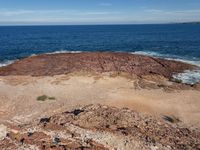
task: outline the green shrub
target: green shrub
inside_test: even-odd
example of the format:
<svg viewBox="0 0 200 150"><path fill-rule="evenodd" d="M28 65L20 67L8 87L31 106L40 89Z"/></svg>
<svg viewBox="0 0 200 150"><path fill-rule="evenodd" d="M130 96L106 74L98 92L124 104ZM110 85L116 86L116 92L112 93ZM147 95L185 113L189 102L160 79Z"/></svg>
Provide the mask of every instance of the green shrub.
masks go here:
<svg viewBox="0 0 200 150"><path fill-rule="evenodd" d="M56 98L54 97L48 97L49 100L56 100Z"/></svg>
<svg viewBox="0 0 200 150"><path fill-rule="evenodd" d="M49 97L46 95L41 95L43 96L38 96L37 99L37 101L41 101L52 100L56 100L56 98L54 97Z"/></svg>
<svg viewBox="0 0 200 150"><path fill-rule="evenodd" d="M37 99L37 101L45 101L48 97L45 95L41 95L43 96L38 96Z"/></svg>

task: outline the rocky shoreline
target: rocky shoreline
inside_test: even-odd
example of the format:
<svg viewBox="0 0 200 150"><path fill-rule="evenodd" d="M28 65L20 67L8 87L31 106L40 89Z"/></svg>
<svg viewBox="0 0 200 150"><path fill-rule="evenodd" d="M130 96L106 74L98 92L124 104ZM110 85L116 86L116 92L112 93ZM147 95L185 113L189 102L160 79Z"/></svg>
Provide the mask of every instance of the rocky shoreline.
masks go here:
<svg viewBox="0 0 200 150"><path fill-rule="evenodd" d="M52 54L45 54L31 57L23 59L12 64L11 65L0 68L0 76L17 75L45 76L52 76L56 75L67 74L75 72L88 72L97 73L112 72L120 74L121 73L127 73L130 75L142 76L145 75L159 75L169 79L171 78L173 74L180 73L186 70L190 70L195 69L195 66L188 64L180 62L170 60L166 60L158 58L148 57L150 56L137 55L124 53L100 52L87 52L83 53L74 53Z"/></svg>

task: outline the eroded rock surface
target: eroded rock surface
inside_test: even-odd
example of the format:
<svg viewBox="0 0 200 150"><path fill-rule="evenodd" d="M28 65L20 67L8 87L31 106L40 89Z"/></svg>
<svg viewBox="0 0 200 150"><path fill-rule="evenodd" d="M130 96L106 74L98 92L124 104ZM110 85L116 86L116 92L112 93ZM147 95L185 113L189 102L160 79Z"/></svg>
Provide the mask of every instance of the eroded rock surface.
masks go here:
<svg viewBox="0 0 200 150"><path fill-rule="evenodd" d="M39 120L27 125L22 125L15 127L9 125L9 131L6 138L0 142L0 149L20 149L20 148L45 150L50 149L60 150L71 149L100 149L113 149L130 150L161 149L165 150L172 149L178 149L182 150L187 149L199 149L200 143L200 132L198 128L192 129L184 125L180 121L168 116L155 117L133 111L126 108L122 109L99 105L89 105L84 107L68 111L52 116L42 118Z"/></svg>
<svg viewBox="0 0 200 150"><path fill-rule="evenodd" d="M163 76L167 78L171 78L172 74L182 72L189 69L194 69L195 67L191 65L179 62L168 60L139 55L135 55L126 53L114 53L107 52L102 53L98 52L93 53L90 52L86 53L78 53L74 54L70 53L60 54L53 54L51 55L47 54L26 58L16 62L8 66L0 68L0 76L13 75L21 75L44 76L48 76L66 74L74 72L81 72L79 71L88 72L100 73L104 72L127 73L131 75L135 75L139 76L146 75L154 75L154 74Z"/></svg>

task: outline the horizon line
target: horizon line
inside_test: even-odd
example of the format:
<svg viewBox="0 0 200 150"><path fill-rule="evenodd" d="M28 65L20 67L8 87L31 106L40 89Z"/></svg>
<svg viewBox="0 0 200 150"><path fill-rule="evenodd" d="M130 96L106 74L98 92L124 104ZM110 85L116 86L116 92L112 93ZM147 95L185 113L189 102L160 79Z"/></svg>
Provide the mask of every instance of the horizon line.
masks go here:
<svg viewBox="0 0 200 150"><path fill-rule="evenodd" d="M172 24L200 24L200 21L192 21L188 22L174 22L158 23L112 23L114 24L110 23L106 24L107 23L103 24L0 24L1 28L3 26L99 26L103 25L101 26L106 25L157 25Z"/></svg>

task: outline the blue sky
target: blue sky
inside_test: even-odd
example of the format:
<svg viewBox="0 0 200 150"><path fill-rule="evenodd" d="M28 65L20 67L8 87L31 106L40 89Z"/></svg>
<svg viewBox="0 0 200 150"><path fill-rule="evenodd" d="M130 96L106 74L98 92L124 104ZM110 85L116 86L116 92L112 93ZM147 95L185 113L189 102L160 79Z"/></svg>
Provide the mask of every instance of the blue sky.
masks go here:
<svg viewBox="0 0 200 150"><path fill-rule="evenodd" d="M0 25L4 25L29 24L125 24L162 23L181 22L200 21L200 0L0 0Z"/></svg>

